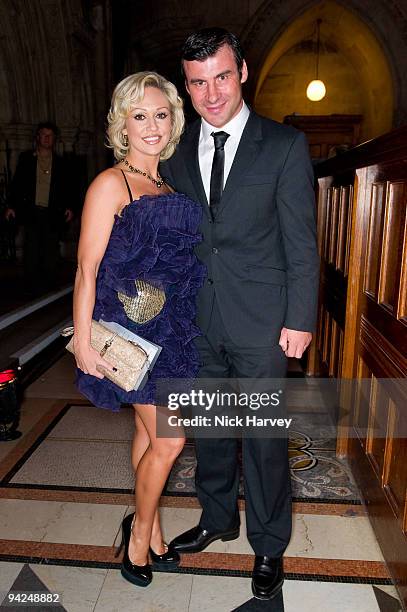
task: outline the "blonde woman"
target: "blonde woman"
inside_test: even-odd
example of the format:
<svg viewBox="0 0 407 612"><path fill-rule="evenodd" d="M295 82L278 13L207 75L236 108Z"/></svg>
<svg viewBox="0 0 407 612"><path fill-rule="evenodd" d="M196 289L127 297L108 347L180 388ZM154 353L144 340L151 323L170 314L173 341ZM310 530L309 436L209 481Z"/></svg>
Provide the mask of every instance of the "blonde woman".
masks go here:
<svg viewBox="0 0 407 612"><path fill-rule="evenodd" d="M204 269L193 254L193 247L200 239L198 232L201 216L201 206L183 194L173 192L158 173L158 161L168 159L174 151L184 127L182 103L174 86L156 73L141 72L124 78L115 89L108 118L108 140L117 161L116 165L99 174L88 189L83 212L74 297L75 352L78 369L78 389L97 406L118 412L122 403L133 404L135 411L135 432L132 453L132 461L136 477L136 512L123 520L122 530L125 549L121 572L126 579L139 586L147 586L152 581L152 567L171 568L178 566L180 556L163 542L158 511L159 499L172 466L184 444L183 434L172 438L156 437L156 383L159 379L195 377L200 363L192 339L200 333L193 321L195 313L195 296L204 279ZM113 367L90 346L91 319L116 322L161 346L162 350L148 382L142 390L127 393L105 378L99 369Z"/></svg>

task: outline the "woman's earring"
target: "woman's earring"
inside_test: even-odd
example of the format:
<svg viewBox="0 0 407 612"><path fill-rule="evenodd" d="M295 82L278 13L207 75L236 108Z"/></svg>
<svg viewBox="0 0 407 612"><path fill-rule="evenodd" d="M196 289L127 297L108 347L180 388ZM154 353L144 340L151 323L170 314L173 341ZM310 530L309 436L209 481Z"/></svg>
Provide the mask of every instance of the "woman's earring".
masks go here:
<svg viewBox="0 0 407 612"><path fill-rule="evenodd" d="M127 134L122 134L122 142L125 147L128 147L129 143L128 136Z"/></svg>

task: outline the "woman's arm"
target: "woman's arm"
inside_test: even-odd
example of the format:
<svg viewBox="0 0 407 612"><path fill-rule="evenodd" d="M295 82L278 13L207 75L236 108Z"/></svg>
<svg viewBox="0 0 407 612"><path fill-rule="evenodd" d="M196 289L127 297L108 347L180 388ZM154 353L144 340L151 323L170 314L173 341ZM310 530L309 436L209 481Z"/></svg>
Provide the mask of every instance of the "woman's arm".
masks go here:
<svg viewBox="0 0 407 612"><path fill-rule="evenodd" d="M75 332L74 337L74 348L77 365L84 373L103 378L103 374L97 370L97 366L102 366L112 371L113 367L92 348L90 342L90 335L92 315L95 303L96 277L110 237L114 221L114 215L120 210L123 200L123 189L115 170L110 169L100 174L91 184L86 195L81 224L81 230L78 249L78 264L75 281L73 305L73 315Z"/></svg>

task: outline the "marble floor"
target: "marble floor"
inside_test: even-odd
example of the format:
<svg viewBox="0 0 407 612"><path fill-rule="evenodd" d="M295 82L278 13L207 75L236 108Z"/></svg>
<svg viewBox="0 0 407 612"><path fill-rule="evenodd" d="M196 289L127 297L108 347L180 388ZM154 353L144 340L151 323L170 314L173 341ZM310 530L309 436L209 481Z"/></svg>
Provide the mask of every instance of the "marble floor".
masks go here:
<svg viewBox="0 0 407 612"><path fill-rule="evenodd" d="M269 603L252 599L250 583L253 554L245 536L244 500L240 500L242 528L240 538L231 542L215 542L201 554L183 556L180 568L172 573L155 572L153 584L147 589L136 588L120 577L119 560L114 556L121 519L134 508L132 494L125 489L68 486L60 487L43 482L27 484L30 480L9 475L20 473L16 467L26 465L26 454L44 434L67 403L80 406L81 400L73 385L72 357L66 355L27 390L22 408L21 430L24 436L15 441L0 444L0 610L11 610L11 596L18 592L40 592L52 599L53 604L38 608L27 606L22 609L112 612L173 612L292 611L300 609L306 612L395 612L402 609L363 506L355 500L337 499L319 501L302 498L294 503L293 536L284 558L286 577L282 593ZM167 540L197 523L200 511L196 497L170 494L162 497L160 510ZM84 419L81 432L88 442L103 439L113 446L117 441L93 422ZM50 439L70 440L69 421L50 432ZM128 418L123 417L120 439L129 439ZM46 469L39 463L35 469Z"/></svg>

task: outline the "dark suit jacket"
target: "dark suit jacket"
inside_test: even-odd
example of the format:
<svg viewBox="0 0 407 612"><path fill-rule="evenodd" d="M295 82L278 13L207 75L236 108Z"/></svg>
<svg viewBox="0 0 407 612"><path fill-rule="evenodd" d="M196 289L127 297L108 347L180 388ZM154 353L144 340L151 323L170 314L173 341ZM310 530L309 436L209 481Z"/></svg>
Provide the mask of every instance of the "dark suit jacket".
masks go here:
<svg viewBox="0 0 407 612"><path fill-rule="evenodd" d="M15 174L11 183L8 198L8 205L16 211L17 222L24 225L28 225L34 220L36 208L35 204L36 192L36 180L37 158L33 151L28 151L20 154ZM66 174L66 166L64 160L60 157L54 154L53 157L48 209L51 221L56 226L62 225L64 220L63 216L66 209L71 207L69 200L70 194L68 178Z"/></svg>
<svg viewBox="0 0 407 612"><path fill-rule="evenodd" d="M208 270L208 278L198 297L197 321L203 332L207 331L215 295L226 328L232 340L242 346L267 346L277 344L282 327L306 331L315 330L319 260L316 243L316 227L313 176L305 135L293 128L261 117L252 111L243 133L222 197L217 217L212 221L199 169L198 150L200 119L185 133L173 157L162 165L161 172L175 188L201 203L204 211L202 225L203 241L195 251Z"/></svg>

